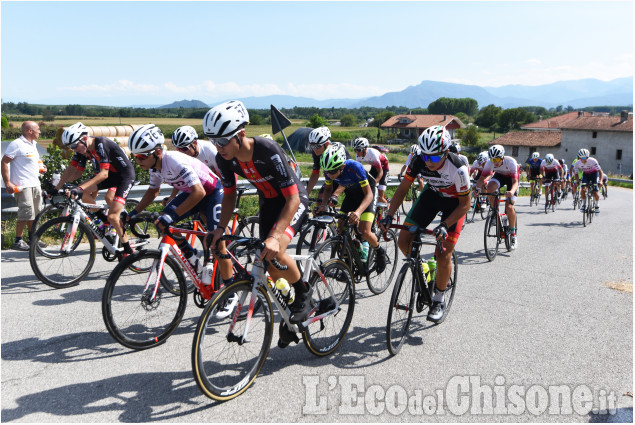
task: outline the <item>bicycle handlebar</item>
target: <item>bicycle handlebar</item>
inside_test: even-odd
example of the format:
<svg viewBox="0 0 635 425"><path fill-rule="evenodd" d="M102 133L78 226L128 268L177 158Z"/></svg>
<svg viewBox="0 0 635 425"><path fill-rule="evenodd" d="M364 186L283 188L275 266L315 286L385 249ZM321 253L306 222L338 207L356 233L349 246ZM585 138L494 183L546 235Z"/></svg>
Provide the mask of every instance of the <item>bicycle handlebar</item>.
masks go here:
<svg viewBox="0 0 635 425"><path fill-rule="evenodd" d="M423 234L437 237L435 236L434 231L426 228L422 228L418 226L408 226L401 224L390 224L388 228L392 228L402 230L406 230L410 232L415 234L415 238ZM446 248L443 245L443 241L446 239L441 239L436 241L437 248L442 252L446 252Z"/></svg>

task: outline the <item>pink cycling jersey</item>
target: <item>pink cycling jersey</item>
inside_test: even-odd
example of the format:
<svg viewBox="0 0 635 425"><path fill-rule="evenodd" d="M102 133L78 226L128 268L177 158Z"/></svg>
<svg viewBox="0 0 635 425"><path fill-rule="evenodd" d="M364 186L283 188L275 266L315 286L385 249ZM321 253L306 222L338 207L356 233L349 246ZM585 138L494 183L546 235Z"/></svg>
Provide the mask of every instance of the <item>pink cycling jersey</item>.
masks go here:
<svg viewBox="0 0 635 425"><path fill-rule="evenodd" d="M373 148L366 148L366 155L362 157L360 156L356 156L357 161L369 164L373 167L379 169L388 170L389 168L388 161L384 154Z"/></svg>
<svg viewBox="0 0 635 425"><path fill-rule="evenodd" d="M589 174L594 173L600 170L601 168L597 160L594 158L589 157L586 161L586 165L582 163L582 160L578 160L573 167L572 174L577 173L580 169L585 174Z"/></svg>
<svg viewBox="0 0 635 425"><path fill-rule="evenodd" d="M149 188L159 188L163 181L182 192L191 193L194 185L200 182L205 190L206 195L213 193L219 187L218 178L210 169L206 164L194 158L180 152L172 151L163 151L162 166L160 171L154 170L150 170Z"/></svg>
<svg viewBox="0 0 635 425"><path fill-rule="evenodd" d="M515 159L511 157L505 156L502 162L497 168L494 164L491 159L488 159L483 169L482 177L487 177L494 173L515 179L519 179L519 174L518 165Z"/></svg>
<svg viewBox="0 0 635 425"><path fill-rule="evenodd" d="M562 168L560 164L555 160L550 164L547 163L546 160L542 160L540 168L542 171L543 169L547 172L552 172L562 170Z"/></svg>

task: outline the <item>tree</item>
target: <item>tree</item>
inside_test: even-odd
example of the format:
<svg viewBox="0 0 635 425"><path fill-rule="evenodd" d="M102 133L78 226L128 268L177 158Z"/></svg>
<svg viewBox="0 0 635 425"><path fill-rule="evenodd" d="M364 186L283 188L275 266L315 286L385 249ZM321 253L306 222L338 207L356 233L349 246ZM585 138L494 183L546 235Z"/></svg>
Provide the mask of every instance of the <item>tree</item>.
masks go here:
<svg viewBox="0 0 635 425"><path fill-rule="evenodd" d="M328 124L328 120L327 119L320 116L316 113L309 118L309 122L307 123L309 127L316 128L329 125Z"/></svg>
<svg viewBox="0 0 635 425"><path fill-rule="evenodd" d="M9 122L7 117L3 114L2 113L1 120L1 128L9 128Z"/></svg>
<svg viewBox="0 0 635 425"><path fill-rule="evenodd" d="M357 118L352 114L345 114L340 118L340 122L343 127L351 127L357 124Z"/></svg>
<svg viewBox="0 0 635 425"><path fill-rule="evenodd" d="M498 123L500 127L503 131L508 131L514 129L518 129L520 125L528 123L534 121L535 116L531 113L522 108L511 108L503 111L500 115Z"/></svg>
<svg viewBox="0 0 635 425"><path fill-rule="evenodd" d="M499 117L502 112L502 108L494 105L495 104L491 104L481 109L478 115L475 120L475 124L481 127L492 129L498 123Z"/></svg>
<svg viewBox="0 0 635 425"><path fill-rule="evenodd" d="M253 113L250 113L250 124L253 125L262 125L263 121L263 117L261 115Z"/></svg>
<svg viewBox="0 0 635 425"><path fill-rule="evenodd" d="M468 125L465 129L461 129L457 130L457 134L460 139L462 144L466 146L475 146L478 144L480 137L477 127L474 125Z"/></svg>
<svg viewBox="0 0 635 425"><path fill-rule="evenodd" d="M427 109L430 114L455 114L462 111L468 115L475 115L478 111L478 104L476 100L471 98L450 98L442 97L429 104Z"/></svg>
<svg viewBox="0 0 635 425"><path fill-rule="evenodd" d="M385 122L390 118L395 115L395 113L391 111L384 111L376 114L374 117L373 125L379 128Z"/></svg>
<svg viewBox="0 0 635 425"><path fill-rule="evenodd" d="M43 121L47 121L51 122L53 121L55 116L54 115L52 110L48 107L46 107L42 112L43 117Z"/></svg>

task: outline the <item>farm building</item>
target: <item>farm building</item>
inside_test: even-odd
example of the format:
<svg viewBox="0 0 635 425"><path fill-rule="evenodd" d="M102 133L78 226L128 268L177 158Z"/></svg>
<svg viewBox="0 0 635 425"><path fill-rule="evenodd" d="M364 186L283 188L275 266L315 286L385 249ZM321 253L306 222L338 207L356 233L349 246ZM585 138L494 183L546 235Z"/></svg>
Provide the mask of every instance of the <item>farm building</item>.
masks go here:
<svg viewBox="0 0 635 425"><path fill-rule="evenodd" d="M465 128L466 126L460 119L452 115L406 115L402 114L393 116L381 124L381 128L386 130L388 139L412 140L417 139L426 128L437 125L445 126L450 133L452 138L455 138L454 131L460 128Z"/></svg>

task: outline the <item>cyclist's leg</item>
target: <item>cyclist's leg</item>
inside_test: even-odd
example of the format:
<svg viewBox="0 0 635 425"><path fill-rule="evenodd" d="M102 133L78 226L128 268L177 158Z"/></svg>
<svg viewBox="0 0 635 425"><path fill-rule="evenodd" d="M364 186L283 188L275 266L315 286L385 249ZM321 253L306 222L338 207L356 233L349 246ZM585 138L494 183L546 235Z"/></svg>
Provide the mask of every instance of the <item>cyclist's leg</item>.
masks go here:
<svg viewBox="0 0 635 425"><path fill-rule="evenodd" d="M501 186L501 184L499 181L499 176L495 174L489 181L487 184L486 188L486 192L491 193L498 191ZM490 195L488 195L488 199L491 207L495 208L495 205L494 205L496 201L494 196Z"/></svg>
<svg viewBox="0 0 635 425"><path fill-rule="evenodd" d="M445 251L441 252L435 252L435 257L437 261L437 270L436 287L439 293L445 291L452 271L452 253L460 235L463 227L463 222L465 218L461 217L456 223L448 228L448 234L443 244ZM437 203L443 212L441 220L445 221L459 205L459 198L438 198ZM436 301L443 301L441 298Z"/></svg>
<svg viewBox="0 0 635 425"><path fill-rule="evenodd" d="M404 225L425 228L435 219L440 209L435 208L433 202L435 197L437 196L433 190L426 186L425 188L417 198L404 221ZM400 231L398 239L398 246L401 251L406 257L410 254L414 237L413 233L406 231Z"/></svg>
<svg viewBox="0 0 635 425"><path fill-rule="evenodd" d="M195 208L199 211L201 217L205 222L208 233L216 229L220 217L221 203L224 194L223 187L218 187L215 191L203 198ZM220 274L224 285L230 285L233 281L233 271L231 259L218 259L216 252L215 247L209 247L217 261L220 269ZM217 247L222 255L227 255L227 253L225 241L219 241Z"/></svg>
<svg viewBox="0 0 635 425"><path fill-rule="evenodd" d="M125 175L111 175L104 181L99 184L98 188L102 189L107 187L108 191L106 195L106 202L109 207L108 218L111 225L115 230L121 241L127 254L134 252L130 249L127 236L124 231L120 221L120 215L125 205L128 194L133 185L135 178L134 173Z"/></svg>

